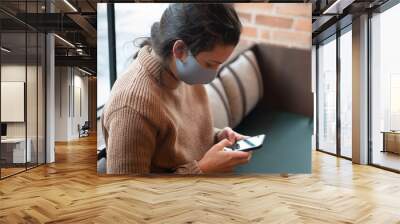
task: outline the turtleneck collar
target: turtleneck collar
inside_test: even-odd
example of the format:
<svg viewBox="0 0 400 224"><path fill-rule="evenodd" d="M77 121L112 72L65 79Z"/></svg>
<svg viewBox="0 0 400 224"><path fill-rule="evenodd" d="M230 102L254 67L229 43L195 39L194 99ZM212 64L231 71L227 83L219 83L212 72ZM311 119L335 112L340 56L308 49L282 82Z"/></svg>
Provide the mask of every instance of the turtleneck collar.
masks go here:
<svg viewBox="0 0 400 224"><path fill-rule="evenodd" d="M143 46L139 51L137 59L144 69L146 69L152 78L154 78L157 82L159 84L162 86L172 89L176 88L180 85L181 81L175 77L172 73L163 68L159 58L152 54L152 48L149 46Z"/></svg>

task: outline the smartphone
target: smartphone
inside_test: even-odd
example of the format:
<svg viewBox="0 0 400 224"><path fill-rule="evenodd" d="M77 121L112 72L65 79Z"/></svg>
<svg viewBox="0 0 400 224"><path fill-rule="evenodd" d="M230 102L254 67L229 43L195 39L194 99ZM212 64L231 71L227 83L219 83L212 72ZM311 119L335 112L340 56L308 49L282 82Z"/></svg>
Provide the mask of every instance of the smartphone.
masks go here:
<svg viewBox="0 0 400 224"><path fill-rule="evenodd" d="M265 135L263 133L262 135L258 135L253 137L251 137L237 141L236 143L229 147L225 147L225 151L250 151L258 149L262 146L265 139Z"/></svg>

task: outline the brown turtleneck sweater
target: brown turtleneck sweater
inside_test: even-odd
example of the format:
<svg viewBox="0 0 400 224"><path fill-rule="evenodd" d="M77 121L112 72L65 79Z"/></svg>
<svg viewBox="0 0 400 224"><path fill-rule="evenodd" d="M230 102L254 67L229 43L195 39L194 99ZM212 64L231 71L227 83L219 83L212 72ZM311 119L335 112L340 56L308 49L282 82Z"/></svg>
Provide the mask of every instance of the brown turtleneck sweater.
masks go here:
<svg viewBox="0 0 400 224"><path fill-rule="evenodd" d="M146 46L139 50L137 59L131 64L129 68L115 83L112 89L110 97L104 108L102 123L107 150L107 174L133 174L173 172L183 174L197 174L202 173L197 163L209 149L213 146L217 129L213 129L211 114L205 89L203 85L189 85L180 81L172 74L165 71L158 60L151 52L151 48Z"/></svg>

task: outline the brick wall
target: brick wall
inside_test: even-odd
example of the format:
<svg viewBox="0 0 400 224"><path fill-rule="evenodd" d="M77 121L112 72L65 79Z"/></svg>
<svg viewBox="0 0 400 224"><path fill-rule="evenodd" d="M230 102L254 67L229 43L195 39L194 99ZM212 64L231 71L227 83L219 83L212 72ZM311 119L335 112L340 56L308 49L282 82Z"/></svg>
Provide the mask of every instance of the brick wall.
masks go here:
<svg viewBox="0 0 400 224"><path fill-rule="evenodd" d="M309 49L311 48L311 32L312 28L311 21L311 9L312 7L310 3L235 3L234 6L238 14L243 25L243 29L241 37L240 46L246 46L255 42L261 42L296 48Z"/></svg>

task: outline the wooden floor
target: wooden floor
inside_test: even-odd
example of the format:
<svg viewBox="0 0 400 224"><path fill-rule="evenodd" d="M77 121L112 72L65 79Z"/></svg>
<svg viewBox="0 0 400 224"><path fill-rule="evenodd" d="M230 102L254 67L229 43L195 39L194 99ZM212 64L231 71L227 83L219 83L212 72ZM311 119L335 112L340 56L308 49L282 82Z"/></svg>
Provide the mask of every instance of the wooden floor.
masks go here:
<svg viewBox="0 0 400 224"><path fill-rule="evenodd" d="M20 164L16 165L19 167L12 167L0 168L1 170L0 169L1 174L1 178L4 178L27 170L28 169L32 169L36 167L38 165L35 163L27 163L26 167L25 168L25 164Z"/></svg>
<svg viewBox="0 0 400 224"><path fill-rule="evenodd" d="M17 168L12 167L8 168L8 167L6 168L0 168L1 170L1 177L6 177L23 171L27 169L24 167L15 167Z"/></svg>
<svg viewBox="0 0 400 224"><path fill-rule="evenodd" d="M229 177L169 177L161 178L129 177L99 177L96 173L96 141L94 136L67 144L56 144L56 163L39 167L0 181L0 223L178 223L348 223L400 223L400 175L369 166L352 165L349 161L318 152L313 152L313 173L309 175L291 175L287 178L278 175Z"/></svg>

